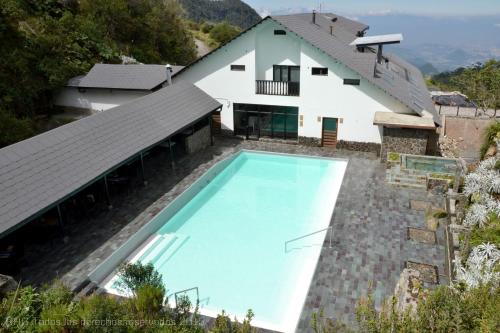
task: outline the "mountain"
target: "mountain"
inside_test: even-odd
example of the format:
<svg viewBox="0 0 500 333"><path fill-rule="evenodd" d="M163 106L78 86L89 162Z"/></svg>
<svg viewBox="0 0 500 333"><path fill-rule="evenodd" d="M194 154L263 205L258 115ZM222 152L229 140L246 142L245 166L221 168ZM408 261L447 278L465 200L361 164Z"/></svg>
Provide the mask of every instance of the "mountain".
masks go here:
<svg viewBox="0 0 500 333"><path fill-rule="evenodd" d="M226 21L235 26L245 29L258 22L261 18L253 8L239 0L178 0L186 12L188 18L198 22L201 21L217 22Z"/></svg>
<svg viewBox="0 0 500 333"><path fill-rule="evenodd" d="M498 36L500 32L500 15L463 17L441 16L422 16L392 13L385 15L372 15L352 17L362 22L369 25L368 35L395 33L403 33L404 39L401 44L387 47L387 51L395 53L420 68L429 64L439 71L446 71L480 62L484 62L490 59L500 59L500 40Z"/></svg>

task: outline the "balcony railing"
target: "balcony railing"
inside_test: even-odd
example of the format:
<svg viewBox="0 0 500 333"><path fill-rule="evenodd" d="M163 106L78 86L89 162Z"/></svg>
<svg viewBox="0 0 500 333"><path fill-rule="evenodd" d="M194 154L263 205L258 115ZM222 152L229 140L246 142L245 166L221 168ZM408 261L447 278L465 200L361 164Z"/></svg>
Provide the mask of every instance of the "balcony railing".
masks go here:
<svg viewBox="0 0 500 333"><path fill-rule="evenodd" d="M256 80L256 94L272 95L289 96L299 96L300 92L300 82L275 81L261 80Z"/></svg>

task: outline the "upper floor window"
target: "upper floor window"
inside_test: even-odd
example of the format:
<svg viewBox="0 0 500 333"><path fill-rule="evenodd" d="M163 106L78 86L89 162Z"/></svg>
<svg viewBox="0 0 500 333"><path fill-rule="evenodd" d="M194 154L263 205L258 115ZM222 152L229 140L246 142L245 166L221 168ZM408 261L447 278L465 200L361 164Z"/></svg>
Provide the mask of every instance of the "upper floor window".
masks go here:
<svg viewBox="0 0 500 333"><path fill-rule="evenodd" d="M344 85L360 85L360 79L344 79Z"/></svg>
<svg viewBox="0 0 500 333"><path fill-rule="evenodd" d="M300 67L298 66L275 65L274 65L273 68L273 81L297 82L301 81L300 80Z"/></svg>
<svg viewBox="0 0 500 333"><path fill-rule="evenodd" d="M318 67L313 67L311 71L311 74L314 75L321 75L325 76L328 75L328 68Z"/></svg>
<svg viewBox="0 0 500 333"><path fill-rule="evenodd" d="M230 68L231 66L231 71L245 71L245 65L231 65Z"/></svg>
<svg viewBox="0 0 500 333"><path fill-rule="evenodd" d="M286 31L284 30L280 30L276 29L278 30L274 30L274 35L286 35Z"/></svg>

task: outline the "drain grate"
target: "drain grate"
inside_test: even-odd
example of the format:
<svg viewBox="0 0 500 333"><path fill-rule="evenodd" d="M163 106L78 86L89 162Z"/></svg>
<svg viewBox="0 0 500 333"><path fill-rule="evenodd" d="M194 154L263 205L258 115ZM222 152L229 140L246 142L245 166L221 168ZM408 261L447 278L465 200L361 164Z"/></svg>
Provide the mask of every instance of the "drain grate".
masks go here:
<svg viewBox="0 0 500 333"><path fill-rule="evenodd" d="M433 265L421 263L414 262L410 261L406 261L405 264L405 268L412 269L419 271L421 280L427 283L438 284L439 282L438 267Z"/></svg>
<svg viewBox="0 0 500 333"><path fill-rule="evenodd" d="M407 227L407 239L409 240L413 240L421 243L430 244L436 244L437 242L436 234L435 232L430 230L411 227Z"/></svg>

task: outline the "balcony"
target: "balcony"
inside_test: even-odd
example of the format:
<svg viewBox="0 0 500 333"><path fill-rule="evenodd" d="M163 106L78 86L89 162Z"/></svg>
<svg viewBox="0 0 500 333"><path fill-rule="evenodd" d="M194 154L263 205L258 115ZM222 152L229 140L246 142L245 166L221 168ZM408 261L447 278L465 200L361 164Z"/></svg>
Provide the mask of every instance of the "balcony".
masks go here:
<svg viewBox="0 0 500 333"><path fill-rule="evenodd" d="M299 96L300 92L300 82L278 81L260 80L256 80L256 94L270 95L289 96Z"/></svg>

